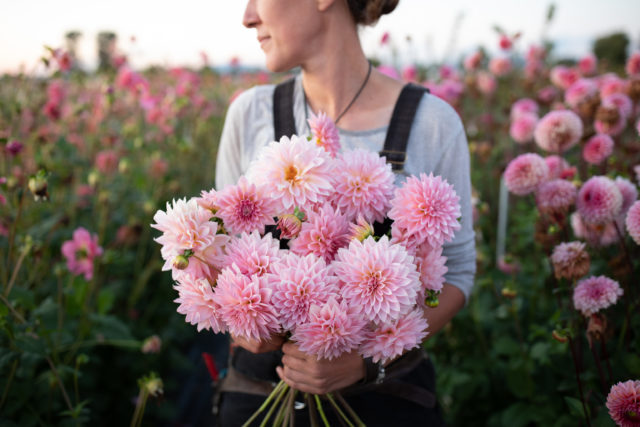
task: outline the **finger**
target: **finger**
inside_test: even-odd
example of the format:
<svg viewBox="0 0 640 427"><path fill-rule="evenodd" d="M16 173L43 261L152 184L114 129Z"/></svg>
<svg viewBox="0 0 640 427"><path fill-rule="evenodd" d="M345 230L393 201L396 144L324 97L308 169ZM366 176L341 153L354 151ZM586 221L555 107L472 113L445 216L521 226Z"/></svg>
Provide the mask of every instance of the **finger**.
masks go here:
<svg viewBox="0 0 640 427"><path fill-rule="evenodd" d="M309 355L308 355L299 349L298 345L295 344L291 342L286 342L282 347L282 352L296 358L305 360L309 358Z"/></svg>
<svg viewBox="0 0 640 427"><path fill-rule="evenodd" d="M302 372L297 371L284 366L283 373L283 380L293 388L303 392L318 394L325 394L323 380L316 380L309 377Z"/></svg>

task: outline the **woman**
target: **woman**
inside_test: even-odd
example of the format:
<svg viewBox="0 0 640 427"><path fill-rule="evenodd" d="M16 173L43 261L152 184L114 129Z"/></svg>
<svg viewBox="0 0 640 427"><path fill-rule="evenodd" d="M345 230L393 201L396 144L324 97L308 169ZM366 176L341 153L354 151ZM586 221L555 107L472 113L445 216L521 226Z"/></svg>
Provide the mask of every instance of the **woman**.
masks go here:
<svg viewBox="0 0 640 427"><path fill-rule="evenodd" d="M372 151L407 152L394 161L397 183L401 183L406 176L432 172L443 177L453 185L461 200L462 227L457 233L454 241L444 247L448 272L438 308L430 308L425 314L429 322L429 337L441 329L464 305L472 286L475 269L475 253L470 204L469 156L463 127L455 111L438 98L423 93L413 86L405 90L403 84L373 69L364 54L358 36L358 26L372 24L382 15L393 11L399 0L248 0L242 24L256 30L258 41L265 53L267 68L274 72L283 72L299 66L303 72L289 84L275 90L273 85L259 86L246 91L234 101L228 111L217 160L216 185L218 189L236 182L263 146L287 133L308 134L307 119L311 113L325 112L335 121L340 133L342 149L364 148ZM355 352L330 361L307 356L291 343L283 343L282 337L274 337L268 342L253 342L237 338L228 382L223 388L220 410L222 425L240 425L259 405L272 386L270 382L281 379L300 391L321 394L347 388L348 400L367 425L440 425L442 420L433 395L434 381L431 363L421 357L418 363L408 362L410 357L402 357L388 366L389 378L395 370L399 386L385 388L385 370L366 361ZM388 141L397 139L399 145L402 149L389 149ZM283 125L278 117L284 115L291 123ZM296 424L305 417L296 417ZM398 110L410 112L403 116ZM378 382L380 387L368 386Z"/></svg>

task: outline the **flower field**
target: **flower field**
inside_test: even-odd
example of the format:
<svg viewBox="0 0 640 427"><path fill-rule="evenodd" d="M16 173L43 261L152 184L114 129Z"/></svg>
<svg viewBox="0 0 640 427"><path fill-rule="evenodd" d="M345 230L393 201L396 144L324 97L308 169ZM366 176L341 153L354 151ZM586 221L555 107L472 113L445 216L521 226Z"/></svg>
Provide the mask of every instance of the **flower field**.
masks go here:
<svg viewBox="0 0 640 427"><path fill-rule="evenodd" d="M0 75L0 419L3 425L102 425L184 423L184 394L188 377L208 375L197 345L216 353L211 331L199 332L176 312L178 294L160 256L159 233L151 227L155 213L176 198L193 197L213 187L217 146L229 101L243 89L283 79L260 72L219 74L208 68L132 70L122 58L108 70L90 75L76 69L62 50L47 52L47 75ZM516 37L501 36L499 56L476 51L453 66L410 66L400 70L382 63L378 68L398 78L424 85L455 108L465 124L471 157L477 268L475 286L466 306L445 329L424 344L438 371L438 399L450 425L526 426L533 425L640 425L640 200L640 53L632 53L624 65L609 64L591 55L574 62L556 62L549 48L520 46ZM210 359L204 357L212 375L217 372Z"/></svg>

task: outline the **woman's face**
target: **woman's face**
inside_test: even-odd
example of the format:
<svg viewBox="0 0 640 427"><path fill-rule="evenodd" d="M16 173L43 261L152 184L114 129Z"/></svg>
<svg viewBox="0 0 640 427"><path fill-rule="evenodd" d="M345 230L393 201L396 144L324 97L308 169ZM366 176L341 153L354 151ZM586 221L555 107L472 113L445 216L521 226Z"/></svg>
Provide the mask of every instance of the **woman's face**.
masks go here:
<svg viewBox="0 0 640 427"><path fill-rule="evenodd" d="M303 63L308 56L314 51L315 41L322 31L322 17L315 0L248 0L243 19L243 24L248 28L256 28L258 41L266 56L266 65L269 70L276 72L288 70Z"/></svg>

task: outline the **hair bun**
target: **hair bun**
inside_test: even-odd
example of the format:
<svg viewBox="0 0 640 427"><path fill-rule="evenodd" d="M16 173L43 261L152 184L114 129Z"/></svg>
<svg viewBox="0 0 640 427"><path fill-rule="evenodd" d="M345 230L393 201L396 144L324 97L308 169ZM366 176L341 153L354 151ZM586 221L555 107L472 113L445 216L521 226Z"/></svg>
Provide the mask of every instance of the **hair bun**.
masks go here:
<svg viewBox="0 0 640 427"><path fill-rule="evenodd" d="M382 15L389 14L395 9L399 2L399 0L347 0L349 8L356 24L371 25L377 22Z"/></svg>

